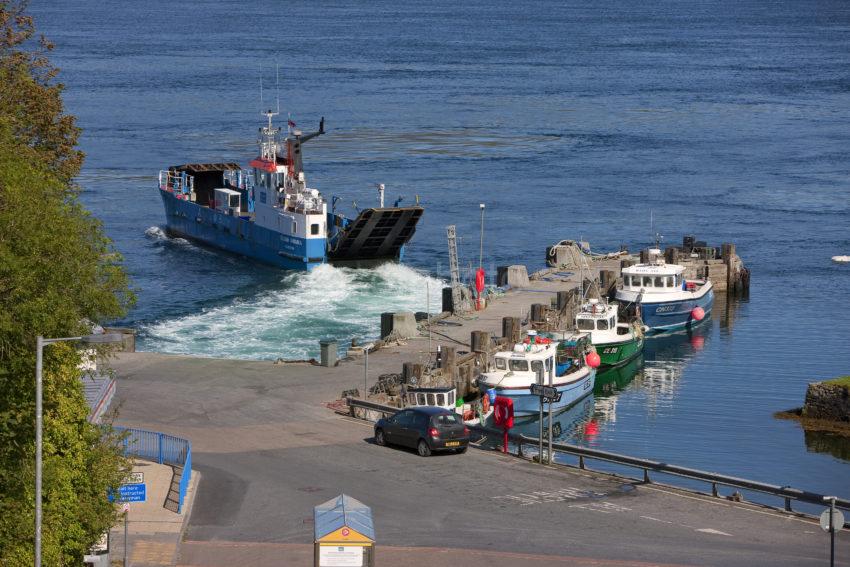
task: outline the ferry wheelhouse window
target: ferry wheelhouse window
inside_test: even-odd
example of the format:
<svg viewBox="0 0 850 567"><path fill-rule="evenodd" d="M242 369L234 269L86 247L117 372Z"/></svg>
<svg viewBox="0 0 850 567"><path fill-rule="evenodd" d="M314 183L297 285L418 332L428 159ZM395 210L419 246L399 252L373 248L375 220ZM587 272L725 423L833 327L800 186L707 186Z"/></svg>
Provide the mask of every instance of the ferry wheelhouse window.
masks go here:
<svg viewBox="0 0 850 567"><path fill-rule="evenodd" d="M511 359L509 362L509 366L511 371L528 371L528 364L526 360L517 360Z"/></svg>
<svg viewBox="0 0 850 567"><path fill-rule="evenodd" d="M318 235L320 226L318 223L315 223L311 224L311 235Z"/></svg>
<svg viewBox="0 0 850 567"><path fill-rule="evenodd" d="M605 319L601 319L597 321L597 328L600 330L608 330L609 328L609 321Z"/></svg>
<svg viewBox="0 0 850 567"><path fill-rule="evenodd" d="M577 323L579 330L594 330L594 321L591 319L578 319Z"/></svg>
<svg viewBox="0 0 850 567"><path fill-rule="evenodd" d="M674 276L667 276L666 280L667 284L666 283L667 287L675 287L675 282L674 284L675 279Z"/></svg>
<svg viewBox="0 0 850 567"><path fill-rule="evenodd" d="M442 406L446 405L445 400L445 395L441 393L436 395L436 401L437 401L436 405Z"/></svg>
<svg viewBox="0 0 850 567"><path fill-rule="evenodd" d="M507 366L506 364L506 360L504 358L500 358L496 357L495 362L496 369L501 370L505 370Z"/></svg>
<svg viewBox="0 0 850 567"><path fill-rule="evenodd" d="M664 287L663 278L661 277L655 277L655 282L654 286L659 288Z"/></svg>
<svg viewBox="0 0 850 567"><path fill-rule="evenodd" d="M644 276L643 279L643 286L646 287L652 287L652 277L648 276Z"/></svg>
<svg viewBox="0 0 850 567"><path fill-rule="evenodd" d="M421 405L426 405L426 399L425 394L421 393L419 394L418 395L418 404Z"/></svg>
<svg viewBox="0 0 850 567"><path fill-rule="evenodd" d="M433 393L428 393L427 395L428 405L435 405L435 397Z"/></svg>
<svg viewBox="0 0 850 567"><path fill-rule="evenodd" d="M408 396L409 403L412 405L414 405L417 403L416 398L416 394L414 393L409 393Z"/></svg>

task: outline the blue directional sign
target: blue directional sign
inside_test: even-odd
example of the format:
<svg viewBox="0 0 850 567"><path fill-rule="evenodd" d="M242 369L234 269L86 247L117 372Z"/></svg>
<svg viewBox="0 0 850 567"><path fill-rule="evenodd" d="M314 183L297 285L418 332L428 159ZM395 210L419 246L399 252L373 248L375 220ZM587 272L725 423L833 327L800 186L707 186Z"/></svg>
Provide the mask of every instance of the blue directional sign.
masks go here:
<svg viewBox="0 0 850 567"><path fill-rule="evenodd" d="M140 484L127 484L119 486L118 497L118 502L146 502L146 484L142 483Z"/></svg>

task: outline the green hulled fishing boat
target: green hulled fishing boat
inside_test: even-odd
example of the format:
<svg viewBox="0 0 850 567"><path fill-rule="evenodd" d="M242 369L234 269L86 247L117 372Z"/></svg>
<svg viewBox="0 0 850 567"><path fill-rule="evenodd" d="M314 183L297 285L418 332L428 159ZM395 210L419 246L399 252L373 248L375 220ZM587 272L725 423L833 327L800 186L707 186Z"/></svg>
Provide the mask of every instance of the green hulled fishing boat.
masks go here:
<svg viewBox="0 0 850 567"><path fill-rule="evenodd" d="M639 323L622 323L618 321L618 311L616 303L601 303L596 299L591 299L582 305L576 317L576 326L579 331L588 331L591 335L591 341L601 361L600 368L612 367L626 364L641 353L644 345L644 336L643 331Z"/></svg>

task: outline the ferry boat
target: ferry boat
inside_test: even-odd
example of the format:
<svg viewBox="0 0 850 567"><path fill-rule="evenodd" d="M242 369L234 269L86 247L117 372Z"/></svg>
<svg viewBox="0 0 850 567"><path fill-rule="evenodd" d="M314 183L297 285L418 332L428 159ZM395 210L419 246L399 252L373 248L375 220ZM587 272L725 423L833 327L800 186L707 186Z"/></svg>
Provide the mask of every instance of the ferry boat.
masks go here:
<svg viewBox="0 0 850 567"><path fill-rule="evenodd" d="M493 388L497 395L513 399L514 415L518 417L539 415L541 397L531 394L530 388L533 383L556 387L561 396L560 401L551 403L553 413L568 408L592 392L596 371L585 361L585 356L591 352L590 335L586 333L550 333L546 336L539 337L532 330L524 342L516 344L512 350L496 352L492 370L484 373L478 378L478 387L483 392ZM550 404L544 404L544 412L548 412Z"/></svg>
<svg viewBox="0 0 850 567"><path fill-rule="evenodd" d="M693 326L711 313L714 297L713 287L710 280L686 280L683 275L684 267L676 264L666 264L659 249L649 250L650 262L622 268L623 283L616 291L615 298L619 301L635 304L638 308L640 317L650 332L661 332Z"/></svg>
<svg viewBox="0 0 850 567"><path fill-rule="evenodd" d="M589 299L580 309L575 318L576 327L577 331L585 331L590 334L592 343L600 359L600 369L622 365L626 364L641 353L644 343L644 335L642 327L637 323L629 323L619 322L618 308L617 304L600 303L598 299Z"/></svg>
<svg viewBox="0 0 850 567"><path fill-rule="evenodd" d="M308 186L302 164L302 144L325 133L323 118L317 131L306 134L294 129L295 123L288 121L287 136L280 142L280 128L273 127L272 118L278 114L270 111L264 113L268 124L260 129L259 156L251 161L247 170L234 163L192 163L171 167L159 173L159 192L164 204L168 232L284 269L307 270L326 262L360 267L400 260L424 210L420 205L408 207L383 207L383 185L379 186L379 207L363 209L354 220L335 212L336 197L331 202L331 207L319 191Z"/></svg>

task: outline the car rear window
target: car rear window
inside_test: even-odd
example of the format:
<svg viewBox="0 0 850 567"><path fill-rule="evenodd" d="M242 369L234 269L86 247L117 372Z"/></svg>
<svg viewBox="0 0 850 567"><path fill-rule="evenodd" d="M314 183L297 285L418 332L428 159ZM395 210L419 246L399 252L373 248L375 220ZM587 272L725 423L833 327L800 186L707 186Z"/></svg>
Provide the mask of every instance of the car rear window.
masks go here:
<svg viewBox="0 0 850 567"><path fill-rule="evenodd" d="M434 416L433 421L436 425L441 427L458 425L460 424L460 420L458 416L453 414L445 414L441 415Z"/></svg>

